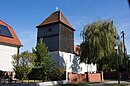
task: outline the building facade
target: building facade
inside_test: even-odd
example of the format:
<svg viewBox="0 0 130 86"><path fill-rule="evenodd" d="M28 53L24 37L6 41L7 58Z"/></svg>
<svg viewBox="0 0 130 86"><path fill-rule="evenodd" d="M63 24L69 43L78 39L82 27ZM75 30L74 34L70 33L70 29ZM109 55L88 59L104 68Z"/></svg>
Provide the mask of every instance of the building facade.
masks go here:
<svg viewBox="0 0 130 86"><path fill-rule="evenodd" d="M14 54L18 54L19 53L19 49L22 45L16 34L11 26L10 26L1 20L0 21L0 70L5 71L13 71L12 58L12 57Z"/></svg>
<svg viewBox="0 0 130 86"><path fill-rule="evenodd" d="M41 37L43 39L43 43L45 43L46 47L47 45L49 51L53 58L56 62L57 63L56 66L60 68L66 67L65 66L65 65L68 60L68 59L72 58L74 54L73 55L74 51L73 53L74 45L74 32L75 30L73 28L62 13L61 11L57 11L53 13L39 25L37 26L38 30L37 37L37 41L38 43Z"/></svg>
<svg viewBox="0 0 130 86"><path fill-rule="evenodd" d="M43 44L44 42L46 46L47 46L50 53L55 62L57 67L59 68L63 68L64 69L68 72L75 72L75 73L79 72L79 59L78 61L79 55L78 57L74 51L74 32L75 30L68 21L65 17L61 11L57 11L53 13L40 24L37 26L36 27L38 28L37 35L37 41L38 43L41 37L43 40ZM86 72L87 70L85 68L87 68L86 65L81 64L82 67L86 67L82 69L85 69ZM81 69L80 72L82 71Z"/></svg>

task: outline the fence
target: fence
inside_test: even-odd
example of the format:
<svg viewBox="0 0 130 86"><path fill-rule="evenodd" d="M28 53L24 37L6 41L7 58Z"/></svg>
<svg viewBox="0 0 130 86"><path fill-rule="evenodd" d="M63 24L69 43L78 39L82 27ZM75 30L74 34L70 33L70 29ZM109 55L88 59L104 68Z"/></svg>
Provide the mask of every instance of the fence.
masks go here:
<svg viewBox="0 0 130 86"><path fill-rule="evenodd" d="M108 70L108 72L104 72L104 79L118 79L118 72L116 71L109 72ZM120 79L127 79L126 76L126 72L120 72ZM128 75L130 75L129 72Z"/></svg>

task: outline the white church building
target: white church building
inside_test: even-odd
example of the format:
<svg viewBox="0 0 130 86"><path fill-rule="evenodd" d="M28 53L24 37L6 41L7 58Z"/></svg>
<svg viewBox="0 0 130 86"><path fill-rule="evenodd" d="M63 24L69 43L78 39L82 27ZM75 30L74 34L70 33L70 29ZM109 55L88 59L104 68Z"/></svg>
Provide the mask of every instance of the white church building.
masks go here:
<svg viewBox="0 0 130 86"><path fill-rule="evenodd" d="M22 45L15 32L12 27L7 24L1 20L0 21L0 70L5 71L13 71L12 59L12 55L17 54L19 53L19 49Z"/></svg>
<svg viewBox="0 0 130 86"><path fill-rule="evenodd" d="M64 70L68 72L79 73L92 72L96 72L97 70L97 69L96 65L92 64L79 63L79 55L75 52L77 52L75 48L76 48L74 44L74 32L75 30L68 21L65 17L61 11L58 11L54 12L40 24L37 26L36 27L38 28L37 33L37 41L38 43L41 37L43 39L43 43L47 46L51 55L55 62L57 67L59 68L63 68Z"/></svg>

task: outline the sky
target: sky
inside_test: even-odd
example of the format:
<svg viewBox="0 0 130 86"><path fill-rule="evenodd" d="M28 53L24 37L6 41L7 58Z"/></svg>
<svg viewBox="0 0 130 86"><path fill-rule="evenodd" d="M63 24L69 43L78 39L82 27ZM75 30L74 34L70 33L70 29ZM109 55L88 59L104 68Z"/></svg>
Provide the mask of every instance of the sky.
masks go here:
<svg viewBox="0 0 130 86"><path fill-rule="evenodd" d="M113 20L114 24L116 27L119 35L121 36L121 31L123 31L126 33L125 38L126 45L127 49L127 53L130 54L130 9L127 0L0 0L0 19L2 20L11 26L15 31L18 37L23 45L24 46L20 48L20 52L26 51L27 50L31 51L33 46L34 48L36 44L37 33L37 29L36 26L40 24L43 21L52 13L56 11L56 7L63 12L63 13L68 20L76 31L75 30L74 39L75 44L79 44L82 42L82 38L80 35L81 31L82 31L84 26L89 23L93 23L91 22L96 21L99 19L105 20L108 19Z"/></svg>

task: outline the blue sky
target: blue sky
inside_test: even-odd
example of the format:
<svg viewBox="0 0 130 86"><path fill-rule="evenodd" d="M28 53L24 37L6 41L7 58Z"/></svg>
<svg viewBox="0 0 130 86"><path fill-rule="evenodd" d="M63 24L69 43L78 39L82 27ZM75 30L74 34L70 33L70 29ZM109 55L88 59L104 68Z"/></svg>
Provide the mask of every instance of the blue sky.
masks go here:
<svg viewBox="0 0 130 86"><path fill-rule="evenodd" d="M113 20L115 25L117 29L119 34L120 34L121 31L124 30L126 34L125 41L126 39L127 52L130 54L130 10L127 0L1 0L0 9L1 7L0 14L0 19L4 21L8 24L13 27L17 35L21 41L23 45L23 46L20 50L20 52L27 50L31 51L32 47L35 47L36 43L36 40L37 30L35 26L36 26L39 24L53 12L57 11L55 9L57 5L60 11L61 10L66 17L74 28L76 29L75 34L75 44L80 44L82 40L81 36L80 38L80 33L84 26L85 25L94 21L101 19L105 20L109 18L109 19Z"/></svg>

